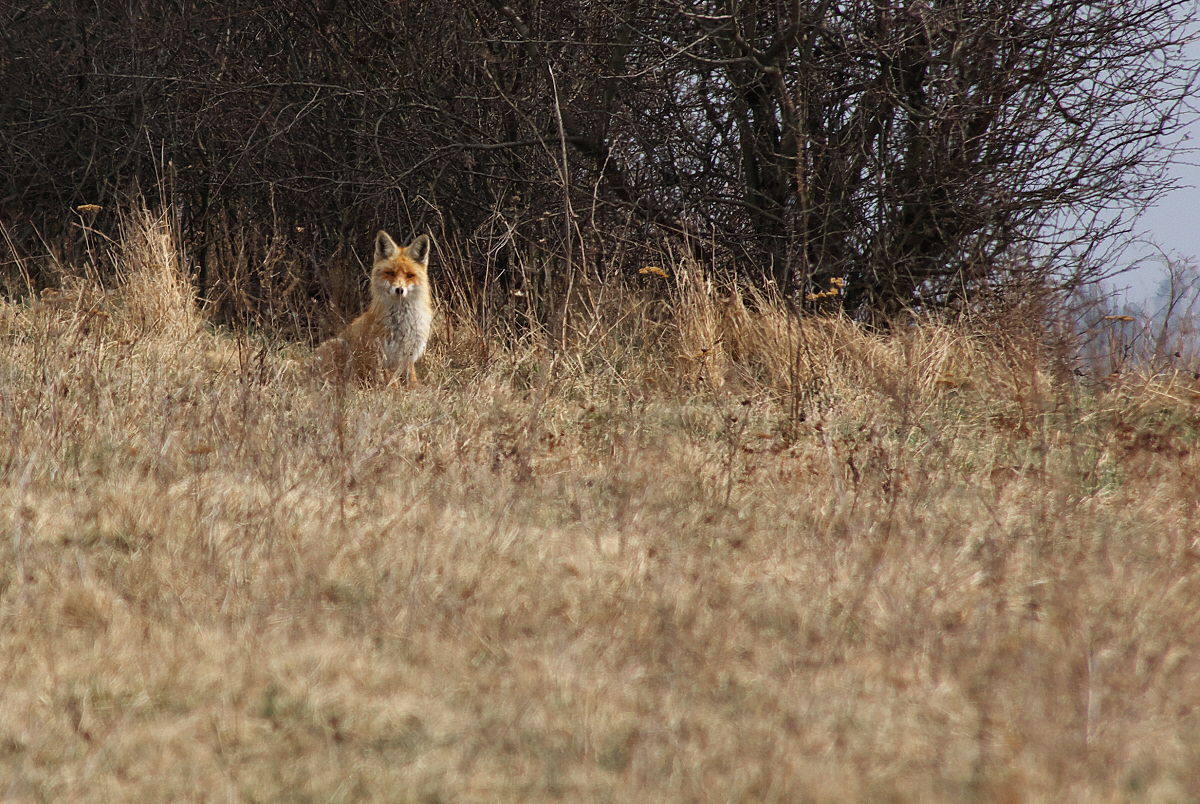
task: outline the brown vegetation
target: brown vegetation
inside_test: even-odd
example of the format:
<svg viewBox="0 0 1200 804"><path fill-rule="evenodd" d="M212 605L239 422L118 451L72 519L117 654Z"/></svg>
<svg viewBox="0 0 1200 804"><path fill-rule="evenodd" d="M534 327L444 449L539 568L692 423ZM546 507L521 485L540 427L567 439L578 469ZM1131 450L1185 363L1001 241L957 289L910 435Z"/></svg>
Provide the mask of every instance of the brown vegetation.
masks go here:
<svg viewBox="0 0 1200 804"><path fill-rule="evenodd" d="M693 265L662 265L627 282L584 287L557 340L514 325L506 337L486 338L445 284L422 389L326 386L299 370L310 353L268 336L225 335L206 324L178 273L168 222L144 215L126 230L122 283L108 292L68 266L61 291L0 305L0 798L13 801L1065 801L1186 801L1200 789L1200 461L1196 388L1173 377L1121 377L1083 387L1019 320L972 327L920 323L873 335L842 319L795 319L770 302L716 292Z"/></svg>
<svg viewBox="0 0 1200 804"><path fill-rule="evenodd" d="M189 275L222 324L250 324L311 341L336 333L336 318L356 313L360 250L375 227L428 232L460 253L470 283L507 282L525 265L552 265L559 280L636 273L641 249L662 244L765 290L769 282L800 305L835 278L845 281L843 302L852 317L889 316L908 307L962 309L987 292L1034 280L1068 289L1116 267L1103 252L1129 232L1129 215L1160 197L1172 181L1162 170L1194 116L1197 70L1194 0L921 1L681 0L463 0L264 3L241 0L127 0L121 3L0 3L0 217L22 249L37 251L45 241L73 261L84 248L72 211L82 204L121 205L133 191L164 187L188 237ZM101 214L91 223L112 238L111 216Z"/></svg>

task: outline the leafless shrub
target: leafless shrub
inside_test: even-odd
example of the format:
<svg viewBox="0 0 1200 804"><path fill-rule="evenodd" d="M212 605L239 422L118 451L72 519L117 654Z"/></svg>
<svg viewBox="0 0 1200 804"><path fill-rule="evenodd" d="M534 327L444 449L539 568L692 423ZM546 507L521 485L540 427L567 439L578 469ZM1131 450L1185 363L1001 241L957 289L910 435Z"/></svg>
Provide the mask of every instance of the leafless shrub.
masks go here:
<svg viewBox="0 0 1200 804"><path fill-rule="evenodd" d="M313 339L356 311L362 292L362 255L375 229L440 231L453 281L476 301L476 320L489 327L514 315L562 346L573 294L580 283L637 273L646 243L667 244L710 272L806 306L835 279L846 282L837 302L855 316L888 320L901 309L953 310L1013 284L1069 290L1104 273L1103 242L1125 229L1127 215L1163 189L1164 147L1186 122L1195 65L1183 49L1193 35L1188 0L961 4L800 3L686 4L665 0L619 3L371 2L346 5L163 4L6 6L2 14L0 150L0 218L26 253L46 239L59 261L76 264L89 246L64 212L84 203L114 208L141 188L160 188L178 213L198 297L221 319ZM115 239L118 222L103 212L92 226Z"/></svg>

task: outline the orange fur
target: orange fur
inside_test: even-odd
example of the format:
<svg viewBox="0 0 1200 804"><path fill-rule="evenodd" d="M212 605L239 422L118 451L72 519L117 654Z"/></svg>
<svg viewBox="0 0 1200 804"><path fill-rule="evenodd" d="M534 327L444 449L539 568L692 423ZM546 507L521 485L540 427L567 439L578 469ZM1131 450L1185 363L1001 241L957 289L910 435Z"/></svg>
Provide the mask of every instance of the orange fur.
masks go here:
<svg viewBox="0 0 1200 804"><path fill-rule="evenodd" d="M353 321L339 336L326 341L317 348L316 356L318 365L326 375L336 378L366 380L381 373L392 382L405 378L412 384L417 384L415 363L424 353L431 327L433 312L427 269L431 244L428 235L420 235L402 250L382 229L376 236L374 261L370 286L371 300L367 310Z"/></svg>

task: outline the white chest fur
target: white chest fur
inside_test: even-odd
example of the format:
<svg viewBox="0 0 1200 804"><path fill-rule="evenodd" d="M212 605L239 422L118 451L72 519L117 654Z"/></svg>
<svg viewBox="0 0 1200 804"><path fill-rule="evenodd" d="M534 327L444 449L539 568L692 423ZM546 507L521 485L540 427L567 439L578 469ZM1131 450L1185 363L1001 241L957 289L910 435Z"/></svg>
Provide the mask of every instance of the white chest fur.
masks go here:
<svg viewBox="0 0 1200 804"><path fill-rule="evenodd" d="M383 323L387 333L382 345L384 358L390 369L403 369L420 359L425 350L433 318L426 300L427 289L415 288L407 295L386 308Z"/></svg>

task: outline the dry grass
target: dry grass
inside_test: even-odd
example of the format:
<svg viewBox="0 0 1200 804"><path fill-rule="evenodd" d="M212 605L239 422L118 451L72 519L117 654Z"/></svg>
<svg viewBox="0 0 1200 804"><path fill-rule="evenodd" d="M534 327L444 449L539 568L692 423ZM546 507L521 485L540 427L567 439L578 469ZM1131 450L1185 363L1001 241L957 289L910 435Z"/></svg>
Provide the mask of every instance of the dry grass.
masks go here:
<svg viewBox="0 0 1200 804"><path fill-rule="evenodd" d="M422 389L342 388L315 383L299 366L305 355L278 342L217 335L204 325L178 276L166 224L149 216L127 233L124 284L110 295L82 282L52 298L0 306L0 798L9 801L1197 801L1200 782L1200 460L1195 389L1165 378L1085 392L1045 372L1049 359L1020 335L918 324L889 336L867 335L843 320L792 322L765 301L722 300L682 267L670 276L672 304L632 288L588 288L590 315L576 314L569 350L550 350L532 336L479 346L480 334L443 316Z"/></svg>

